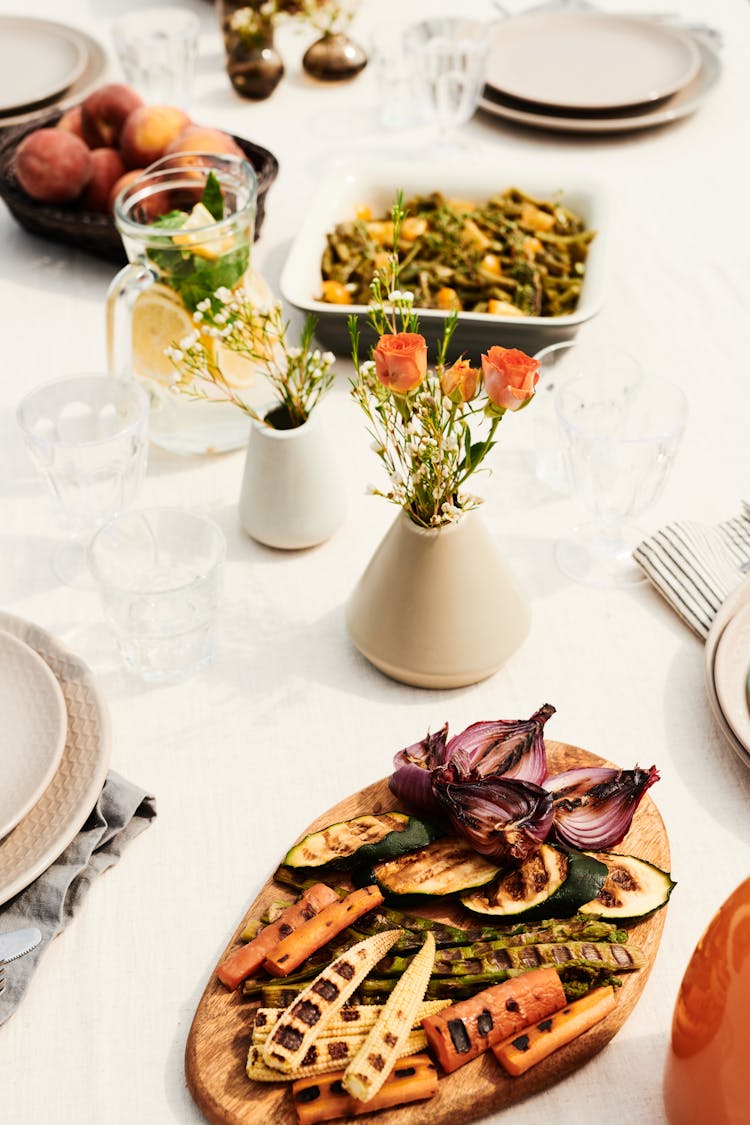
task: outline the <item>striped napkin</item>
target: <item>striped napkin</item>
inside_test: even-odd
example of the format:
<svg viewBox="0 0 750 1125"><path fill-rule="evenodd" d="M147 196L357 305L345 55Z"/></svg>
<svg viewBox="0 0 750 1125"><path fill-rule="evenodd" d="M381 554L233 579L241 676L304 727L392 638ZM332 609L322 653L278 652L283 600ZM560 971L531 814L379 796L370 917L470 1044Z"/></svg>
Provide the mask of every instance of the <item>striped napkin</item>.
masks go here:
<svg viewBox="0 0 750 1125"><path fill-rule="evenodd" d="M750 504L743 500L743 509L740 515L713 526L707 526L692 522L674 522L642 541L633 552L633 557L659 591L697 635L705 640L717 610L732 591L750 571Z"/></svg>

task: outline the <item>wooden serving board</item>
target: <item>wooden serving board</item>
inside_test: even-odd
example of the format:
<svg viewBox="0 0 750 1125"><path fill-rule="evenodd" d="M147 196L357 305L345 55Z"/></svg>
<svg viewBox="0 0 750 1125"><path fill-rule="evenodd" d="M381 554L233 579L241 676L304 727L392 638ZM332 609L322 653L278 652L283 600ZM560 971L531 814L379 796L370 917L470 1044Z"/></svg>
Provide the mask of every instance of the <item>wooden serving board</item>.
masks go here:
<svg viewBox="0 0 750 1125"><path fill-rule="evenodd" d="M643 969L624 975L615 1009L603 1021L519 1078L508 1077L489 1052L448 1076L441 1076L437 1095L430 1101L379 1112L371 1119L379 1125L419 1125L428 1117L431 1125L455 1125L455 1121L471 1122L519 1101L557 1082L601 1050L622 1026L642 992L657 952L665 920L666 908L631 929L629 941L643 950L647 961ZM288 1083L261 1084L246 1078L245 1067L250 1038L250 1017L257 1004L244 998L241 989L231 994L212 974L195 1014L186 1045L186 1078L192 1097L213 1125L295 1124L296 1118ZM647 793L641 802L627 837L616 850L624 854L633 854L670 871L670 854L666 832L657 808ZM338 821L373 812L380 812L400 807L383 779L348 797L318 817L298 838ZM610 765L588 752L565 743L546 742L550 773L582 765ZM293 891L269 880L251 906L223 954L221 961L241 943L239 936L249 919L260 917L271 900L293 896ZM476 923L477 918L457 906L422 913L458 924ZM284 841L285 850L294 841Z"/></svg>

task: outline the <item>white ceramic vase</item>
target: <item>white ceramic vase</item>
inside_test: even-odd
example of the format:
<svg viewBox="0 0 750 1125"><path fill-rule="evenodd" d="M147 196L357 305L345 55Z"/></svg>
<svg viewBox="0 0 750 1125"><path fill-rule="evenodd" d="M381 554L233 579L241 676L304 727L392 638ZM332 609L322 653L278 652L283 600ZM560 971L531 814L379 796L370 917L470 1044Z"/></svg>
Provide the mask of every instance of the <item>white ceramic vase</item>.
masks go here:
<svg viewBox="0 0 750 1125"><path fill-rule="evenodd" d="M531 626L530 602L507 565L477 512L469 511L458 522L436 530L420 528L402 511L382 540L346 605L346 624L352 640L361 653L382 672L403 683L426 688L457 688L477 682L494 673L521 646Z"/></svg>
<svg viewBox="0 0 750 1125"><path fill-rule="evenodd" d="M331 451L331 442L319 420L319 412L315 410L305 424L291 429L276 429L258 422L252 422L249 436L239 506L240 524L252 538L270 547L292 550L312 547L327 540L344 520L345 498L341 475Z"/></svg>

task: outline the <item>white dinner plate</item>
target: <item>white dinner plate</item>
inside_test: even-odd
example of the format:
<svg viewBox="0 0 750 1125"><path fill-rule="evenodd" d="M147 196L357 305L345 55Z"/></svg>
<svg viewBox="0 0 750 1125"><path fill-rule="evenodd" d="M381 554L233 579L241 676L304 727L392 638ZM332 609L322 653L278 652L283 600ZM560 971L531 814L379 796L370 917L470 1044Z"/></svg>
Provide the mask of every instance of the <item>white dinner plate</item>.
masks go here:
<svg viewBox="0 0 750 1125"><path fill-rule="evenodd" d="M67 727L67 712L62 692L54 675L39 655L12 634L0 630L0 713L2 720L0 727L0 840L8 833L34 805L50 782L59 764L65 744Z"/></svg>
<svg viewBox="0 0 750 1125"><path fill-rule="evenodd" d="M64 110L83 101L87 94L94 88L105 80L109 66L108 56L102 44L93 37L84 32L72 27L66 28L80 43L85 53L85 65L79 76L59 97L54 99L54 109ZM34 108L9 114L0 110L0 127L22 124L39 116L43 109L38 105ZM52 24L56 28L62 25Z"/></svg>
<svg viewBox="0 0 750 1125"><path fill-rule="evenodd" d="M14 16L0 16L0 113L8 114L49 101L65 92L81 75L86 65L87 55L85 44L74 29L50 21Z"/></svg>
<svg viewBox="0 0 750 1125"><path fill-rule="evenodd" d="M746 766L750 767L750 751L745 748L736 735L725 716L718 697L715 680L715 657L723 633L735 614L750 604L750 578L743 581L729 596L720 607L714 618L706 640L704 651L704 678L710 706L716 720L727 742Z"/></svg>
<svg viewBox="0 0 750 1125"><path fill-rule="evenodd" d="M530 108L506 102L487 85L479 102L480 109L497 118L528 127L559 132L606 134L633 131L661 126L689 116L701 106L720 78L722 67L717 50L704 39L696 35L694 41L699 50L701 62L696 77L666 102L640 111L595 116L571 115L566 113L538 112Z"/></svg>
<svg viewBox="0 0 750 1125"><path fill-rule="evenodd" d="M700 52L689 34L678 28L646 19L586 10L533 11L498 24L492 38L485 81L504 95L541 105L571 110L613 110L646 105L669 97L693 79L700 66Z"/></svg>
<svg viewBox="0 0 750 1125"><path fill-rule="evenodd" d="M732 617L721 634L714 657L714 679L717 697L727 722L745 749L750 755L750 711L748 707L747 685L750 668L750 604L744 604Z"/></svg>
<svg viewBox="0 0 750 1125"><path fill-rule="evenodd" d="M0 906L26 887L55 861L76 835L95 805L105 780L110 754L110 726L107 707L86 664L62 645L58 640L37 626L0 611L0 628L18 638L35 651L47 664L58 680L67 709L67 737L60 763L49 784L28 813L0 843Z"/></svg>

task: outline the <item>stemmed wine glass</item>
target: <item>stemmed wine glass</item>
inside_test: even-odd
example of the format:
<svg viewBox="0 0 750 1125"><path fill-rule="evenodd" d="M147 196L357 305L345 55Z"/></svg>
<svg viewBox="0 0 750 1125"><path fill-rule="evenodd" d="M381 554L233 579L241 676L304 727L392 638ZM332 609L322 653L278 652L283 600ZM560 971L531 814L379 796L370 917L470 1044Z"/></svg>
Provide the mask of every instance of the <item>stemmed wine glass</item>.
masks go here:
<svg viewBox="0 0 750 1125"><path fill-rule="evenodd" d="M632 551L645 533L625 521L640 514L658 497L678 447L688 414L684 393L673 383L645 372L629 353L610 350L600 365L587 370L560 387L555 402L574 489L595 519L574 528L557 542L556 557L561 570L575 580L598 586L631 586L645 579L643 573L632 558Z"/></svg>
<svg viewBox="0 0 750 1125"><path fill-rule="evenodd" d="M475 20L459 18L433 18L416 23L405 30L403 40L407 56L412 60L415 96L423 117L433 125L435 149L449 154L466 147L457 138L458 128L469 120L475 111L483 87L490 41L489 24Z"/></svg>
<svg viewBox="0 0 750 1125"><path fill-rule="evenodd" d="M80 587L92 585L86 561L86 547L93 531L111 517L131 505L145 472L147 456L149 395L135 380L122 380L99 374L84 374L62 378L38 387L23 398L17 408L17 420L32 458L58 503L69 533L69 539L58 547L53 558L53 571L65 585Z"/></svg>

